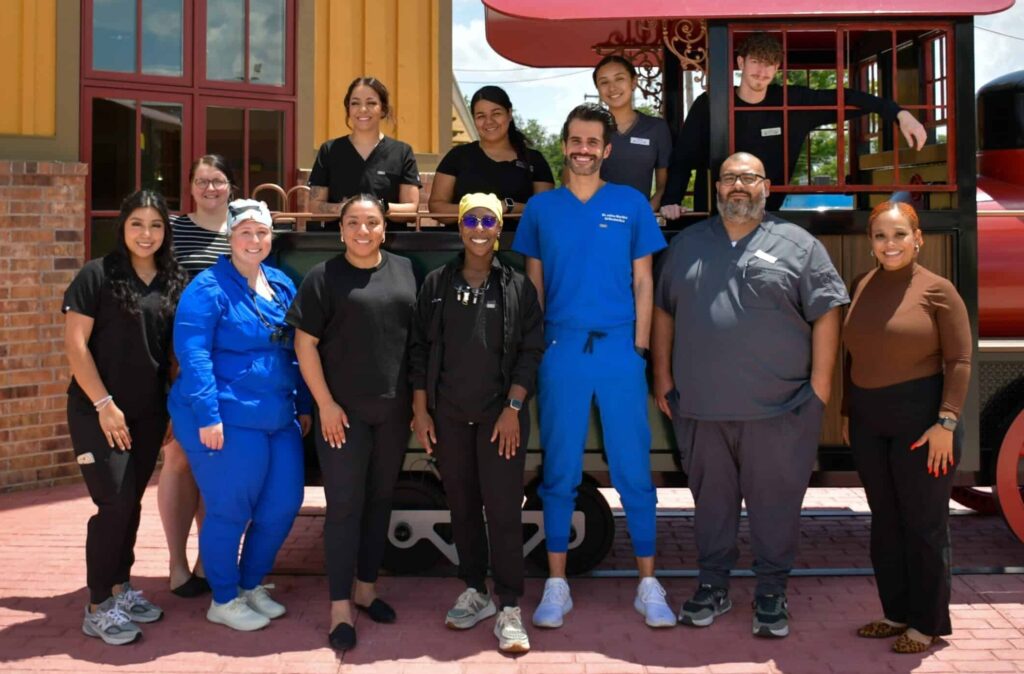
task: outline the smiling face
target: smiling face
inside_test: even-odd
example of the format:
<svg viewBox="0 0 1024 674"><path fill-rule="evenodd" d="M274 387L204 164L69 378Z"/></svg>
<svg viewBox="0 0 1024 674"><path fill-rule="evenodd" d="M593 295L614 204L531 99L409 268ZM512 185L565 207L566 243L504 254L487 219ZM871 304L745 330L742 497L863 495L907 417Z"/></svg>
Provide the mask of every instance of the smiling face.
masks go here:
<svg viewBox="0 0 1024 674"><path fill-rule="evenodd" d="M497 142L507 138L511 118L511 111L499 104L482 99L476 102L473 107L474 124L482 141Z"/></svg>
<svg viewBox="0 0 1024 674"><path fill-rule="evenodd" d="M253 220L248 220L235 225L231 230L229 241L231 248L231 256L234 261L253 266L260 264L269 254L271 249L272 231L270 227Z"/></svg>
<svg viewBox="0 0 1024 674"><path fill-rule="evenodd" d="M873 255L885 270L894 271L907 266L915 260L918 247L924 243L920 229L915 229L903 214L895 209L889 209L877 215L871 224L869 236L870 236Z"/></svg>
<svg viewBox="0 0 1024 674"><path fill-rule="evenodd" d="M137 208L129 214L124 223L124 238L126 246L133 259L143 259L150 258L155 255L163 243L166 229L166 224L158 211L151 207Z"/></svg>
<svg viewBox="0 0 1024 674"><path fill-rule="evenodd" d="M467 255L485 257L493 253L495 244L501 232L502 226L493 212L485 207L476 207L467 211L464 215L474 216L478 222L475 227L466 227L464 222L460 222L460 234ZM483 222L485 218L494 220L495 224L489 228L485 227Z"/></svg>
<svg viewBox="0 0 1024 674"><path fill-rule="evenodd" d="M595 75L595 81L601 100L611 109L632 108L633 93L637 85L636 79L632 77L624 65L613 61L606 64L599 69Z"/></svg>
<svg viewBox="0 0 1024 674"><path fill-rule="evenodd" d="M226 207L230 197L231 185L224 173L215 167L210 165L201 163L196 166L191 185L191 194L199 210L208 212L223 211Z"/></svg>
<svg viewBox="0 0 1024 674"><path fill-rule="evenodd" d="M737 56L737 66L741 73L741 88L762 95L774 78L779 67L779 63L772 63L760 58L751 55L745 58L741 56Z"/></svg>
<svg viewBox="0 0 1024 674"><path fill-rule="evenodd" d="M350 204L342 217L341 233L342 239L346 246L346 255L353 259L376 261L380 254L380 248L385 236L385 221L379 205L373 202L365 201L357 201Z"/></svg>
<svg viewBox="0 0 1024 674"><path fill-rule="evenodd" d="M726 220L740 220L755 219L760 220L763 215L767 196L770 188L770 180L760 179L750 185L745 185L740 176L752 174L759 176L764 176L764 168L762 162L750 155L737 154L723 162L716 186L718 201L718 210ZM727 175L736 180L729 186L721 179Z"/></svg>
<svg viewBox="0 0 1024 674"><path fill-rule="evenodd" d="M604 128L601 122L573 119L569 124L567 137L563 144L563 152L565 156L565 164L573 174L581 176L593 175L599 172L603 160L609 156L611 149L611 144L605 145L603 134Z"/></svg>
<svg viewBox="0 0 1024 674"><path fill-rule="evenodd" d="M383 107L379 95L372 87L365 85L359 85L354 88L350 97L347 112L349 125L353 130L368 131L379 131L379 127L384 114Z"/></svg>

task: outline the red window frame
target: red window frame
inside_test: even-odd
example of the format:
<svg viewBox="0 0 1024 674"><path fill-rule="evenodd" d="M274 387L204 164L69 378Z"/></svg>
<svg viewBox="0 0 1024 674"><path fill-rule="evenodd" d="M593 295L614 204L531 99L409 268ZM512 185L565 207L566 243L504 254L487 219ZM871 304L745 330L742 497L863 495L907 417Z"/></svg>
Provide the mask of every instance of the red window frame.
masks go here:
<svg viewBox="0 0 1024 674"><path fill-rule="evenodd" d="M947 35L940 34L923 39L922 47L924 55L923 83L927 104L934 107L929 108L924 125L931 128L947 124L949 93L948 85L936 87L936 85L947 85L948 71L949 40ZM935 55L935 46L937 42L945 58L936 62ZM936 95L937 87L939 91L938 101Z"/></svg>
<svg viewBox="0 0 1024 674"><path fill-rule="evenodd" d="M867 22L828 24L821 23L779 24L733 24L729 26L729 54L735 53L737 34L762 31L780 35L783 53L780 70L785 73L788 69L788 34L811 30L833 30L835 34L835 45L837 84L844 80L842 74L847 71L845 44L849 32L887 32L891 36L893 99L898 101L898 70L899 32L918 31L922 34L937 33L946 37L946 73L954 72L953 37L953 26L951 22L935 22L926 24L917 22L897 23ZM786 193L833 193L837 191L857 193L875 193L897 191L936 192L956 192L955 122L954 95L955 78L949 74L946 79L947 123L947 176L950 182L939 184L901 183L899 155L900 151L898 140L893 143L893 182L885 185L871 185L846 182L844 171L837 171L837 183L828 185L790 185L788 135L788 125L783 124L783 142L785 181L782 185L772 185L773 192ZM792 107L788 105L788 83L783 76L783 106L758 106L759 111L820 110L837 110L837 130L843 129L847 120L843 86L837 88L837 106L806 106ZM837 133L837 166L845 165L846 146L845 133ZM927 111L935 109L926 100L925 104L909 105L900 104L903 109L927 115ZM729 124L729 153L735 152L735 124ZM729 96L729 120L735 119L736 111L733 96ZM901 138L896 128L894 138Z"/></svg>

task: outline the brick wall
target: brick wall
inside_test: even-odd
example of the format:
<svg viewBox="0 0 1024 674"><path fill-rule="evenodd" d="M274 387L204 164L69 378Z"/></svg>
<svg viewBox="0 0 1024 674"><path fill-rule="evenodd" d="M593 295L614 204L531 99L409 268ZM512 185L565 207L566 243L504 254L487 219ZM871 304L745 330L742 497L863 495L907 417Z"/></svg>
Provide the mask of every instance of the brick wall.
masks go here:
<svg viewBox="0 0 1024 674"><path fill-rule="evenodd" d="M63 317L59 309L63 292L84 261L86 165L79 163L0 161L0 492L78 480L80 474L73 458L66 422L66 390L69 378L63 347Z"/></svg>

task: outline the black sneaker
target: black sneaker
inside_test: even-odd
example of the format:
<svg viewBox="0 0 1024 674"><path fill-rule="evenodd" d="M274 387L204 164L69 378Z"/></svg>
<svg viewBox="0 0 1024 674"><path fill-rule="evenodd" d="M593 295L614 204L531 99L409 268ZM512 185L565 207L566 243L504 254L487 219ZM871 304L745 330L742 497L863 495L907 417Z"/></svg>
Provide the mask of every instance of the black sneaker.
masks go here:
<svg viewBox="0 0 1024 674"><path fill-rule="evenodd" d="M710 626L716 617L723 614L732 608L727 589L714 587L709 584L701 584L692 598L684 603L679 614L679 618L682 623L689 626L702 627Z"/></svg>
<svg viewBox="0 0 1024 674"><path fill-rule="evenodd" d="M753 634L756 636L772 638L782 638L788 636L789 632L788 621L788 605L785 594L767 594L756 596L752 606L754 610L753 623Z"/></svg>

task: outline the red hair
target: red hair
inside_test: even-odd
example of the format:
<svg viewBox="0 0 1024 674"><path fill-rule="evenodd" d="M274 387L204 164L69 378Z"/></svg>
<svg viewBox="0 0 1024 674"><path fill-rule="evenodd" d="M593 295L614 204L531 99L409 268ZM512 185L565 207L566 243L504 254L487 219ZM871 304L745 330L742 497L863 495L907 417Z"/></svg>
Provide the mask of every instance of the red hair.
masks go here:
<svg viewBox="0 0 1024 674"><path fill-rule="evenodd" d="M920 227L919 218L913 206L904 202L900 201L887 200L874 207L869 216L868 221L867 232L870 237L874 221L884 213L888 212L895 211L906 221L914 232L919 231Z"/></svg>

